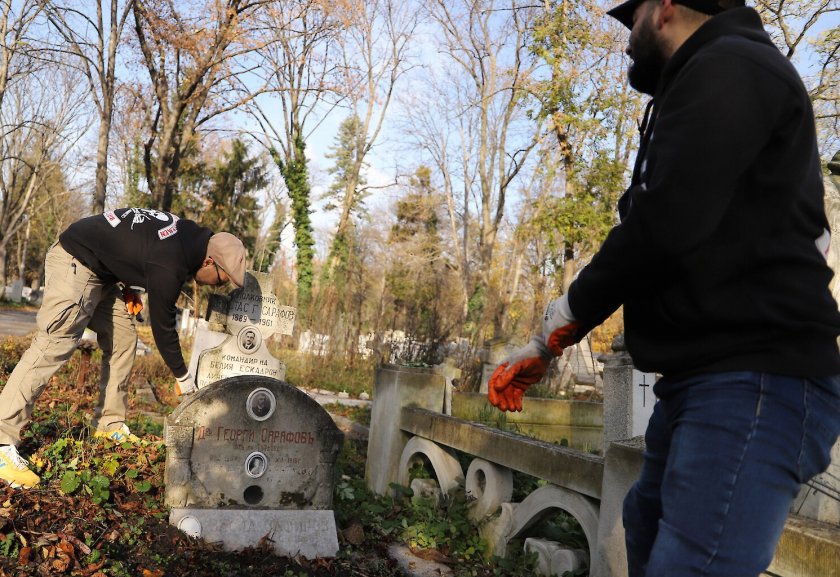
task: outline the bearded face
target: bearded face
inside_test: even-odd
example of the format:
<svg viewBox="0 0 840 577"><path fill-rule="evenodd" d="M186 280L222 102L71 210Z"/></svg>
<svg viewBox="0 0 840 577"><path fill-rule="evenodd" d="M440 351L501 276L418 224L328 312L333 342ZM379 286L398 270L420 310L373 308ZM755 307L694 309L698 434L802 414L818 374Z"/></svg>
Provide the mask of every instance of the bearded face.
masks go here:
<svg viewBox="0 0 840 577"><path fill-rule="evenodd" d="M633 61L628 70L628 77L631 87L643 93L651 95L655 93L658 83L667 61L661 40L657 35L657 31L654 21L654 3L646 2L638 7L636 17L629 41L629 46L627 52Z"/></svg>

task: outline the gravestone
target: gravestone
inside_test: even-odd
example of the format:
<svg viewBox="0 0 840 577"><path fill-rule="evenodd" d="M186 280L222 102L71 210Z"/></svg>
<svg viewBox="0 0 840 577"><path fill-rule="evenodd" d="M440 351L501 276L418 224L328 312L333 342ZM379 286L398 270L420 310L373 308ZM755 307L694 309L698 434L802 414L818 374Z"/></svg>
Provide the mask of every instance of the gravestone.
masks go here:
<svg viewBox="0 0 840 577"><path fill-rule="evenodd" d="M496 368L510 355L518 349L518 347L505 338L495 338L486 342L484 350L480 353L482 364L482 371L479 392L487 394L489 381Z"/></svg>
<svg viewBox="0 0 840 577"><path fill-rule="evenodd" d="M604 363L604 450L608 448L610 442L628 439L644 434L656 401L653 389L657 376L652 373L642 373L634 368L632 359L625 346L623 334L616 336L612 344L613 353L601 355L601 359Z"/></svg>
<svg viewBox="0 0 840 577"><path fill-rule="evenodd" d="M266 341L276 334L291 335L294 327L295 308L281 305L271 289L271 277L265 273L246 272L244 287L236 290L228 297L213 295L209 303L207 315L209 334L203 333L196 340L196 349L192 356L197 357L196 370L196 383L199 389L225 378L241 375L267 376L281 380L285 379L285 365L268 351ZM201 350L198 342L215 344L212 348Z"/></svg>
<svg viewBox="0 0 840 577"><path fill-rule="evenodd" d="M658 376L654 373L646 373L634 369L632 381L633 385L632 406L632 415L630 435L631 438L644 434L653 411L654 406L656 402L656 398L653 392L653 386L656 382Z"/></svg>
<svg viewBox="0 0 840 577"><path fill-rule="evenodd" d="M270 276L247 271L244 286L227 296L214 295L207 310L206 327L196 335L191 368L195 367L198 392L187 397L165 421L165 436L167 451L165 475L165 502L171 507L170 522L184 532L211 542L218 542L229 551L257 545L265 538L279 556L333 557L338 549L337 534L332 507L335 467L343 436L328 413L312 397L284 382L285 366L268 351L267 341L276 334L291 334L296 310L280 305L271 288Z"/></svg>
<svg viewBox="0 0 840 577"><path fill-rule="evenodd" d="M165 503L171 507L170 522L185 532L209 542L220 542L227 551L256 545L266 536L278 555L311 557L333 557L339 549L332 505L336 460L344 436L317 402L295 387L272 378L260 376L237 376L204 387L179 406L166 420L165 436L167 451L165 474Z"/></svg>

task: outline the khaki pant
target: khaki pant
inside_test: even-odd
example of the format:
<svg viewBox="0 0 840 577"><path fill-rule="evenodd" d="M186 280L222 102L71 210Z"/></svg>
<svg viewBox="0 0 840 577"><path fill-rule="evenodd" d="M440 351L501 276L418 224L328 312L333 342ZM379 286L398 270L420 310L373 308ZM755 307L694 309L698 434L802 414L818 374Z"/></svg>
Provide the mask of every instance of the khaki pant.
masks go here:
<svg viewBox="0 0 840 577"><path fill-rule="evenodd" d="M102 352L102 365L98 404L93 424L97 429L110 431L119 428L124 422L127 408L128 382L136 351L137 335L131 316L127 312L121 291L116 284L104 282L56 243L47 253L45 264L46 281L43 303L37 315L38 331L30 347L22 356L0 394L0 445L20 443L20 431L30 420L34 404L51 377L74 353L86 327L96 332L98 344Z"/></svg>

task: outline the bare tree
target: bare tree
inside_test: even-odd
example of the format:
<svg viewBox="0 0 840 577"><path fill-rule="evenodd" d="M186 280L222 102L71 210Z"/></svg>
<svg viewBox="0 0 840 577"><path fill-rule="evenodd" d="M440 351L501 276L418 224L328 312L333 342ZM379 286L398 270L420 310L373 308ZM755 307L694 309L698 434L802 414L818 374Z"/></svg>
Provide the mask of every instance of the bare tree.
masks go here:
<svg viewBox="0 0 840 577"><path fill-rule="evenodd" d="M825 157L830 158L840 144L840 26L830 24L840 11L840 0L757 0L756 5L766 24L774 41L786 56L798 65L814 106L821 148ZM828 28L822 25L829 22Z"/></svg>
<svg viewBox="0 0 840 577"><path fill-rule="evenodd" d="M53 172L62 170L64 159L89 127L85 122L85 101L79 89L83 84L77 74L65 66L43 64L39 71L13 77L4 87L0 109L0 124L3 128L0 138L0 279L5 279L8 244L24 227L30 215L41 210L42 206L55 200L52 195L44 194L46 181L55 179Z"/></svg>
<svg viewBox="0 0 840 577"><path fill-rule="evenodd" d="M135 33L144 64L149 76L153 106L148 110L149 134L143 145L143 160L145 176L153 206L163 210L171 209L176 185L176 179L183 157L199 127L221 114L239 107L262 89L246 93L230 88L239 85L247 70L240 67L242 57L255 49L250 28L254 14L261 4L262 0L214 0L172 3L167 0L135 0L133 6Z"/></svg>
<svg viewBox="0 0 840 577"><path fill-rule="evenodd" d="M95 185L91 206L92 214L104 211L107 193L108 173L108 156L115 95L117 87L116 70L117 51L122 39L124 27L135 0L89 0L83 3L77 2L63 4L55 0L42 0L49 21L58 32L64 43L58 50L68 52L75 57L74 67L81 71L86 81L89 92L96 106L99 117L95 175Z"/></svg>
<svg viewBox="0 0 840 577"><path fill-rule="evenodd" d="M463 316L474 338L479 338L481 320L488 298L498 237L511 191L539 138L539 130L526 113L527 106L536 104L530 99L530 86L536 63L530 56L528 31L536 15L536 7L519 7L516 2L437 0L429 5L439 52L444 60L443 77L434 80L433 93L419 96L412 109L420 145L429 153L440 176L448 207L450 234L459 244L457 261L461 279Z"/></svg>
<svg viewBox="0 0 840 577"><path fill-rule="evenodd" d="M28 36L33 25L40 12L39 3L33 0L28 0L18 3L8 0L0 0L0 56L0 110L2 110L4 100L9 83L20 77L33 73L35 66L28 51L30 44ZM9 128L3 126L4 132Z"/></svg>
<svg viewBox="0 0 840 577"><path fill-rule="evenodd" d="M327 278L334 272L351 239L352 215L362 198L373 189L364 183L363 172L368 155L379 138L399 80L412 67L411 46L419 20L416 3L396 0L349 0L338 4L337 13L345 28L339 39L342 61L343 82L350 105L349 118L354 125L353 131L356 141L352 147L352 153L341 170L341 183L338 202L339 216L325 270Z"/></svg>

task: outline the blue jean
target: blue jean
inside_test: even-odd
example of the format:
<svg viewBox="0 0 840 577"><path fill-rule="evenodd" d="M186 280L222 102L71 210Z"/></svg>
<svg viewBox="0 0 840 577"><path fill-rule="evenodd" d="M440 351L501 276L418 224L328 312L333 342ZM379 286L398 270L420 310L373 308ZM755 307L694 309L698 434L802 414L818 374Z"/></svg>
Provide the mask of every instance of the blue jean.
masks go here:
<svg viewBox="0 0 840 577"><path fill-rule="evenodd" d="M646 448L642 473L624 501L624 522L630 577L692 577L697 576L756 577L769 566L792 502L804 482L828 468L831 449L840 433L840 377L798 378L751 372L704 374L678 382L663 380L657 385L664 395L655 406L646 434Z"/></svg>

